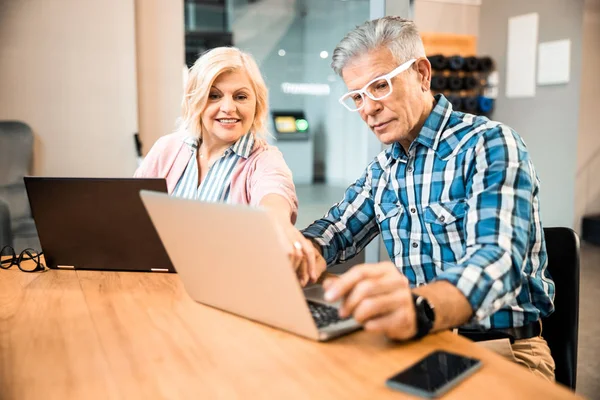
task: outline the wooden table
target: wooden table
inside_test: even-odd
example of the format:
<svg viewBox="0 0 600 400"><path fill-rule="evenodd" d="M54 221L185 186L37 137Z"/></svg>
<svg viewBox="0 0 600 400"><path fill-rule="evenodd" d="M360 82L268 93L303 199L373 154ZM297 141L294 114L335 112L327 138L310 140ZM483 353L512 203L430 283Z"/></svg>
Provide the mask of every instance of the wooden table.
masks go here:
<svg viewBox="0 0 600 400"><path fill-rule="evenodd" d="M403 344L394 343L379 335L362 331L327 343L318 343L196 303L189 298L176 274L129 273L85 271L52 271L30 274L21 272L14 267L9 271L0 270L0 399L152 399L156 398L225 399L398 399L411 397L384 387L385 379L436 349L444 349L483 360L482 369L450 392L443 398L530 399L577 398L566 388L548 382L461 337L445 332L432 335L418 342Z"/></svg>

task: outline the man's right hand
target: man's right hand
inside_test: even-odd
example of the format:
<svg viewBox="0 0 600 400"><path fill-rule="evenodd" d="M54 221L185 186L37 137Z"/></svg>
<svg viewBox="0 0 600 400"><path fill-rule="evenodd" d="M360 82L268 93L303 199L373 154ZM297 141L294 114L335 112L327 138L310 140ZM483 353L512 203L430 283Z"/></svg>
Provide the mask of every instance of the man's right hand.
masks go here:
<svg viewBox="0 0 600 400"><path fill-rule="evenodd" d="M298 279L302 286L305 286L309 283L316 283L326 269L326 262L322 255L320 246L310 239L306 240L312 245L308 246L303 246L302 250L303 254L303 258L296 268L296 272Z"/></svg>

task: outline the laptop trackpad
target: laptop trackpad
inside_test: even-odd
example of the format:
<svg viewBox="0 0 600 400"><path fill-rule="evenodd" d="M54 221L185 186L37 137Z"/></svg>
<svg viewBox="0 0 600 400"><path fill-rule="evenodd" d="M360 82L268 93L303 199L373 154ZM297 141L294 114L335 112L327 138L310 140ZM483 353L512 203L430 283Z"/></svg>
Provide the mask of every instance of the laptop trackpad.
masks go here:
<svg viewBox="0 0 600 400"><path fill-rule="evenodd" d="M341 300L333 303L327 302L324 298L324 290L321 284L314 284L308 286L303 289L304 294L307 299L308 300L319 303L331 306L338 308L341 306Z"/></svg>

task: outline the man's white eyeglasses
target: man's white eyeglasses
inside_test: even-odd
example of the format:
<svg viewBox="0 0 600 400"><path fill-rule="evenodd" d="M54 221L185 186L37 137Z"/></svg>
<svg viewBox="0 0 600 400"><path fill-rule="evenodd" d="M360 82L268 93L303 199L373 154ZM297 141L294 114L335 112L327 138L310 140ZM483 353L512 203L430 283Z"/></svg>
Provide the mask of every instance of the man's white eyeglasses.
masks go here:
<svg viewBox="0 0 600 400"><path fill-rule="evenodd" d="M402 64L389 73L374 79L365 85L362 89L351 91L343 95L338 101L350 111L357 111L363 108L365 103L365 95L374 100L381 100L388 96L392 93L393 87L391 81L392 78L409 68L417 59L412 59Z"/></svg>

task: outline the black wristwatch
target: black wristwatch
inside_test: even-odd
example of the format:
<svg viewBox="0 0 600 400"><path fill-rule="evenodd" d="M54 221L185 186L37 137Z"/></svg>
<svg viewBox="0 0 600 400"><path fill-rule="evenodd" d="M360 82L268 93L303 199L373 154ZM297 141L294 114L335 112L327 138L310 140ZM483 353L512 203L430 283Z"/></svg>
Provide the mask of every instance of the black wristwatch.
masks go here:
<svg viewBox="0 0 600 400"><path fill-rule="evenodd" d="M430 332L434 325L435 317L434 307L423 297L413 293L412 295L416 313L416 318L417 332L413 338L413 339L417 339L421 338L425 336Z"/></svg>

